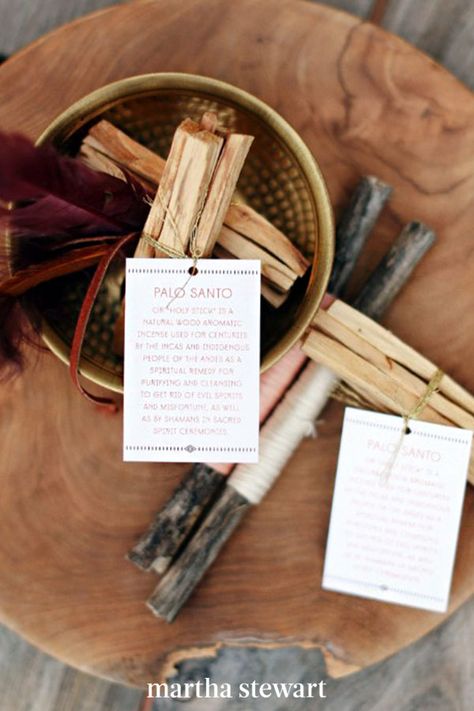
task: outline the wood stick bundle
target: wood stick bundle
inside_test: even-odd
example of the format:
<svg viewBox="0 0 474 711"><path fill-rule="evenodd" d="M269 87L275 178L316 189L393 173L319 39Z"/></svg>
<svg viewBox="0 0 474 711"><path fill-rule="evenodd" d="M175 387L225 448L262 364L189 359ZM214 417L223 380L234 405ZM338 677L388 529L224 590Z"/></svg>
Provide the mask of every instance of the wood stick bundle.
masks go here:
<svg viewBox="0 0 474 711"><path fill-rule="evenodd" d="M185 234L181 245L176 244L176 231L170 223L177 207L169 202L169 186L181 177L175 172L182 159L183 141L189 146L197 143L196 135L205 135L210 142L221 142L220 156L212 181L208 183L209 191L196 232L196 247L201 256L208 256L214 251L215 256L239 258L256 258L261 260L264 278L262 294L273 306L278 307L286 300L289 290L297 279L305 274L310 263L284 234L249 206L232 202L238 177L251 143L251 137L234 134L224 135L217 130L215 118L206 113L199 125L188 119L176 131L167 162L105 120L101 121L91 128L81 147L80 157L90 166L124 179L127 172L154 191L160 185L146 229L147 234L163 244L165 250L186 248L190 236ZM155 256L154 247L142 239L136 256ZM164 218L165 206L169 207L168 227L160 237L161 223ZM198 156L194 147L188 148L188 156L193 153L196 161ZM211 149L206 157L212 161Z"/></svg>
<svg viewBox="0 0 474 711"><path fill-rule="evenodd" d="M324 312L320 312L314 320L313 327L304 339L303 350L313 360L332 369L361 399L366 406L398 415L407 416L415 409L439 371L435 365L388 331L359 312L340 301L336 301ZM430 393L419 417L426 421L474 430L474 397L448 376L440 373L439 382L434 392ZM474 459L470 460L469 481L474 485Z"/></svg>
<svg viewBox="0 0 474 711"><path fill-rule="evenodd" d="M191 469L161 510L156 515L149 528L130 552L128 558L143 570L153 569L158 573L163 574L186 540L195 524L223 486L226 477L232 470L232 466L196 464ZM342 213L337 230L335 263L338 267L330 282L330 292L337 297L346 286L368 237L392 190L381 181L370 176L362 179L356 188L348 206ZM287 361L288 356L261 377L261 398L262 404L268 399L267 390L273 390L277 395L272 405L276 405L284 390L290 385L304 361L300 361L298 369L293 369ZM248 220L253 223L245 209L238 206L231 218L233 224L237 220ZM267 408L267 412L261 412L261 424L273 408ZM271 240L271 235L265 235L265 224L261 234ZM294 259L299 259L297 250ZM227 215L232 212L232 205Z"/></svg>
<svg viewBox="0 0 474 711"><path fill-rule="evenodd" d="M174 135L169 155L164 168L162 177L147 219L135 256L182 256L186 254L192 238L196 238L204 213L209 220L208 202L213 176L219 171L218 164L224 144L224 139L211 131L203 130L196 122L186 119L178 127ZM248 147L251 142L251 137L240 137L248 139ZM211 208L215 211L215 196ZM196 250L197 246L193 244L191 249ZM203 253L198 256L208 256Z"/></svg>
<svg viewBox="0 0 474 711"><path fill-rule="evenodd" d="M246 512L252 505L260 502L271 487L294 450L324 406L338 380L337 375L327 368L310 363L262 429L260 440L260 461L258 465L240 465L233 472L216 502L186 548L162 579L147 604L152 611L169 622L173 620ZM368 304L366 313L373 317L380 317L434 240L434 232L418 224L416 230L411 225L402 234L392 250L392 259L383 261L376 270L359 297L362 302ZM410 247L407 246L407 234L410 235ZM406 258L409 251L411 259Z"/></svg>

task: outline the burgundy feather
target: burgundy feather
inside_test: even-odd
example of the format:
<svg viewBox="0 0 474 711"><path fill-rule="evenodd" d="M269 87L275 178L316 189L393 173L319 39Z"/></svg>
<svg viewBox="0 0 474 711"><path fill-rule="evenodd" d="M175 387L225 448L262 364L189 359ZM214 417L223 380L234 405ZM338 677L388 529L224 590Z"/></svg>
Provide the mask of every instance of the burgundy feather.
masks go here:
<svg viewBox="0 0 474 711"><path fill-rule="evenodd" d="M8 228L11 237L34 237L69 236L73 233L77 235L88 235L111 232L111 226L109 222L98 217L92 219L90 213L83 209L59 199L52 195L48 195L23 207L18 207L11 211L3 211L0 215L0 223Z"/></svg>
<svg viewBox="0 0 474 711"><path fill-rule="evenodd" d="M51 146L35 147L26 137L0 132L0 374L8 376L20 371L23 363L21 347L25 340L31 341L31 327L18 299L1 293L2 282L7 283L12 266L15 271L49 262L52 254L67 257L71 247L86 246L92 240L99 244L132 232L140 232L150 209L145 201L146 193L142 186L127 176L127 182L93 170L77 160L62 156ZM16 203L13 210L6 209L9 202Z"/></svg>
<svg viewBox="0 0 474 711"><path fill-rule="evenodd" d="M77 160L60 155L51 145L36 147L24 136L0 132L0 201L7 202L38 201L33 205L22 209L30 210L24 219L27 225L32 226L35 211L39 209L43 230L49 234L54 234L56 230L56 210L59 228L64 232L64 226L69 220L75 227L86 224L90 235L91 230L107 231L120 234L133 230L144 223L148 208L144 201L145 193L139 183L125 182L112 176L93 170ZM55 208L48 228L44 204Z"/></svg>

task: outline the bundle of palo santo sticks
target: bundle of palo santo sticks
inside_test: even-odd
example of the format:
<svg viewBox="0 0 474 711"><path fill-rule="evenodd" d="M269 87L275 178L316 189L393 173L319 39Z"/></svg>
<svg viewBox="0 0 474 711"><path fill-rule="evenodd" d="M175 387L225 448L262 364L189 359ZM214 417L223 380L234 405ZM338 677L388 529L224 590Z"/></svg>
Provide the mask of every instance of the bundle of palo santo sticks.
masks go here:
<svg viewBox="0 0 474 711"><path fill-rule="evenodd" d="M126 174L132 174L156 195L135 253L136 257L182 256L189 250L192 256L207 257L211 255L226 258L257 259L261 261L262 279L262 294L275 308L283 304L296 279L303 276L309 267L309 262L284 234L248 205L234 200L237 181L253 139L246 135L225 132L219 129L215 115L206 112L199 124L188 118L176 129L167 161L138 143L107 121L101 121L91 128L81 147L80 156L91 167L125 179Z"/></svg>
<svg viewBox="0 0 474 711"><path fill-rule="evenodd" d="M213 113L205 113L199 123L187 118L178 126L166 161L104 120L92 127L83 142L77 159L62 156L49 146L35 147L23 136L0 134L0 365L19 362L20 322L17 316L20 298L42 283L98 264L96 275L104 275L111 260L134 244L136 257L215 257L257 259L261 262L263 298L275 309L284 303L296 281L305 275L309 267L309 261L282 232L249 206L237 200L237 181L253 140L251 136L221 130ZM88 318L101 281L94 278L81 311L73 344L82 345ZM123 310L116 325L115 350L123 352ZM71 352L71 360L79 361L80 354Z"/></svg>
<svg viewBox="0 0 474 711"><path fill-rule="evenodd" d="M347 402L440 423L474 428L474 398L426 359L376 323L396 296L435 239L434 232L418 222L407 225L350 307L336 297L344 295L349 278L367 238L391 192L389 186L374 178L365 178L360 183L339 223L335 264L325 307L318 313L301 346L296 346L261 379L262 399L259 465L194 465L127 557L141 569L155 571L163 576L148 604L153 613L169 622L173 620L249 508L260 503L282 471L302 439L313 431L315 421L331 397L345 398ZM471 465L469 481L474 482Z"/></svg>
<svg viewBox="0 0 474 711"><path fill-rule="evenodd" d="M424 421L474 430L474 397L431 362L391 333L355 309L338 300L331 304L327 310L318 313L302 345L303 351L313 360L330 368L343 382L334 395L344 401L357 406L398 415L407 418L416 411L419 403L423 404L420 416ZM474 459L470 459L469 480L474 485Z"/></svg>

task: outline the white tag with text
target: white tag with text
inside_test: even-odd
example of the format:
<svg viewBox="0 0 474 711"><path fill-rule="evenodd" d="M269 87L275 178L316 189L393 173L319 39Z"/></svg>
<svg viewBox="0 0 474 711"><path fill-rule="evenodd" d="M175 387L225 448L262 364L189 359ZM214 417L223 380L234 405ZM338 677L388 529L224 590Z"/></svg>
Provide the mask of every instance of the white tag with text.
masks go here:
<svg viewBox="0 0 474 711"><path fill-rule="evenodd" d="M124 461L217 462L258 462L260 337L260 262L256 260L198 260L195 274L190 273L194 262L190 259L127 259L125 309L124 418Z"/></svg>
<svg viewBox="0 0 474 711"><path fill-rule="evenodd" d="M409 433L403 435L404 421L399 417L347 407L343 427L322 584L324 589L440 612L447 609L472 441L472 431L414 420L409 421Z"/></svg>

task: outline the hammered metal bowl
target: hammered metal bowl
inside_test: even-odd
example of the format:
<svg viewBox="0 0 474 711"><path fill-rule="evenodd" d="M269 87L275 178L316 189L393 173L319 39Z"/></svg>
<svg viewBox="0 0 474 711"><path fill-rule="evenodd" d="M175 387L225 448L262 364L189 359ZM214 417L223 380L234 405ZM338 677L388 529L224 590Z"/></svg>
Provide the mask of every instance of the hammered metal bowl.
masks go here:
<svg viewBox="0 0 474 711"><path fill-rule="evenodd" d="M167 155L175 129L182 119L189 117L198 120L204 111L214 111L222 124L229 129L253 135L255 139L238 184L240 196L286 234L311 261L312 267L308 277L298 280L284 306L275 311L262 301L261 371L271 366L298 340L311 321L326 289L332 263L334 238L331 208L324 181L312 155L296 132L274 111L255 97L223 82L192 75L167 73L139 76L117 82L96 91L73 105L54 121L42 135L37 143L51 142L64 152L74 155L89 127L98 120L106 118L140 142L163 156ZM82 351L81 373L92 381L115 391L123 391L123 360L114 353L112 345L114 327L122 297L123 265L116 263L110 270L93 309ZM59 279L37 288L30 299L30 306L41 318L43 338L51 350L64 362L69 363L70 347L80 306L93 272L86 271Z"/></svg>

